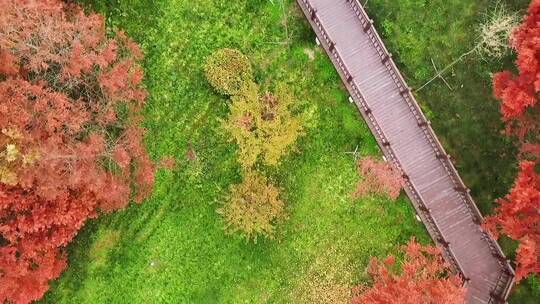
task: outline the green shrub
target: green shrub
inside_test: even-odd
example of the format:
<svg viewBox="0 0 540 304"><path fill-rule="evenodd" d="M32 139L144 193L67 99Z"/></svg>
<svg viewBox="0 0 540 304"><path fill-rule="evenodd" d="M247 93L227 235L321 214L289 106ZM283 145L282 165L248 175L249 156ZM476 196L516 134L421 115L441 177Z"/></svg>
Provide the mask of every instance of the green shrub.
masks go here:
<svg viewBox="0 0 540 304"><path fill-rule="evenodd" d="M252 67L247 57L238 50L225 48L218 50L207 58L205 68L205 72L207 79L217 92L227 95L235 95L239 93L246 84L253 81L253 74Z"/></svg>
<svg viewBox="0 0 540 304"><path fill-rule="evenodd" d="M258 236L273 238L276 222L281 219L285 219L284 202L279 199L280 189L268 182L267 178L255 171L248 171L244 176L243 181L239 184L231 186L229 195L222 208L218 209L218 213L222 215L225 221L225 231L228 233L240 232L247 240L256 240Z"/></svg>

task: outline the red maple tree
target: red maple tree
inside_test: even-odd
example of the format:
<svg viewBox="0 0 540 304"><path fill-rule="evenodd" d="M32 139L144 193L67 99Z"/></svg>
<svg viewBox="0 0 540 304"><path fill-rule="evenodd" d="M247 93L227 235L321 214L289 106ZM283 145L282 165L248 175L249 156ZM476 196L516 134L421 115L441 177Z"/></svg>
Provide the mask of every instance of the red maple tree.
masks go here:
<svg viewBox="0 0 540 304"><path fill-rule="evenodd" d="M485 225L497 239L500 233L520 242L517 252L516 259L517 266L516 277L518 281L526 277L531 274L540 273L540 175L535 171L536 163L528 161L523 161L520 166L520 171L514 186L508 195L503 199L498 200L499 205L494 216L486 218Z"/></svg>
<svg viewBox="0 0 540 304"><path fill-rule="evenodd" d="M438 248L431 246L424 246L416 242L413 237L404 248L405 256L400 272L394 256L390 256L381 261L373 257L367 270L373 279L372 287L360 286L354 289L355 294L351 302L355 304L367 303L374 304L416 304L420 303L433 304L443 303L450 304L465 304L466 289L463 285L460 277L449 272L448 266L444 261Z"/></svg>
<svg viewBox="0 0 540 304"><path fill-rule="evenodd" d="M393 166L387 162L379 161L372 157L368 156L363 158L358 161L357 165L359 173L362 175L362 180L357 184L357 188L354 194L355 197L360 197L367 194L372 194L387 195L393 200L397 199L401 191L403 184L403 178Z"/></svg>
<svg viewBox="0 0 540 304"><path fill-rule="evenodd" d="M533 0L530 5L528 13L523 22L513 33L510 40L511 45L517 53L517 63L518 72L516 76L509 71L500 72L495 74L493 79L494 95L501 100L501 110L504 121L507 125L508 135L515 135L524 143L522 152L540 155L540 116L540 105L537 100L540 88L540 0Z"/></svg>
<svg viewBox="0 0 540 304"><path fill-rule="evenodd" d="M529 7L528 14L521 25L513 32L510 42L517 53L517 65L518 73L515 75L508 71L501 72L494 75L493 83L495 96L501 100L501 110L504 121L507 127L507 134L518 138L521 145L520 161L520 169L515 183L509 194L505 198L498 200L498 205L493 216L487 218L485 225L492 233L496 237L503 234L519 242L519 246L516 255L516 277L518 281L533 273L540 273L540 177L538 171L538 167L540 163L540 104L537 99L540 91L540 0L533 0Z"/></svg>
<svg viewBox="0 0 540 304"><path fill-rule="evenodd" d="M120 31L111 36L106 35L104 18L97 14L86 15L78 6L55 0L32 1L0 0L0 150L0 303L26 303L40 298L48 288L48 281L58 277L66 265L65 247L89 218L97 217L100 212L109 212L126 206L132 197L138 203L150 194L154 181L154 165L143 144L144 129L139 126L141 118L139 113L147 94L141 85L143 70L136 62L143 57L138 45Z"/></svg>

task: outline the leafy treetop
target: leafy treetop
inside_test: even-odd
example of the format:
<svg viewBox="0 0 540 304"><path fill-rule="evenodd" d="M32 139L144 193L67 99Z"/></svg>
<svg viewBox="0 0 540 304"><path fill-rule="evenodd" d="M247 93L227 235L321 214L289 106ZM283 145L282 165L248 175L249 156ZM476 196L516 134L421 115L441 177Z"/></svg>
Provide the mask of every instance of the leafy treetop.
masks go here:
<svg viewBox="0 0 540 304"><path fill-rule="evenodd" d="M466 291L459 276L450 273L448 266L444 261L438 248L431 246L424 246L411 239L407 245L403 247L405 255L403 263L399 272L394 255L381 261L376 258L372 258L368 270L373 280L372 287L362 286L357 287L355 291L357 294L350 303L357 304L363 303L378 304L400 303L404 304L433 303L464 304Z"/></svg>
<svg viewBox="0 0 540 304"><path fill-rule="evenodd" d="M272 238L275 230L274 226L276 222L285 218L284 202L279 199L279 189L270 183L266 177L255 171L249 171L244 174L243 181L239 184L231 186L229 195L222 207L218 211L223 217L226 223L225 230L230 233L239 232L248 240L256 240L260 236Z"/></svg>
<svg viewBox="0 0 540 304"><path fill-rule="evenodd" d="M498 200L498 205L493 216L487 217L485 225L496 237L503 234L519 242L516 254L516 277L518 281L530 275L540 273L540 156L540 105L539 101L540 84L540 0L532 0L527 14L522 23L514 32L511 38L511 44L517 53L517 74L507 71L496 73L493 80L494 92L497 98L501 100L501 111L507 127L507 134L517 136L521 145L519 172L513 187L505 198Z"/></svg>
<svg viewBox="0 0 540 304"><path fill-rule="evenodd" d="M109 212L126 206L132 197L139 203L150 194L154 181L154 165L147 153L143 143L144 130L138 126L141 119L139 113L147 94L141 84L143 72L137 61L143 57L138 45L122 32L117 32L111 37L107 36L103 16L96 14L87 15L77 6L56 0L32 1L0 0L0 115L0 303L28 303L41 297L48 288L48 281L58 277L66 265L65 247L89 218L97 217L100 211Z"/></svg>

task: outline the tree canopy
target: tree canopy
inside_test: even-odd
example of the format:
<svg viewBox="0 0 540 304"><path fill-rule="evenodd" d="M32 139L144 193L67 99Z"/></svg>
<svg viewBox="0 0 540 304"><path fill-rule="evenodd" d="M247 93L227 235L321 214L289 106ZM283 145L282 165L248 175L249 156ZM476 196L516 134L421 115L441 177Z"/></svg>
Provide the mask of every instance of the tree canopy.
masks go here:
<svg viewBox="0 0 540 304"><path fill-rule="evenodd" d="M106 34L104 18L98 14L85 14L78 6L55 0L41 1L0 0L0 101L0 303L27 303L40 298L48 288L48 281L58 277L66 265L65 247L89 218L95 218L102 212L109 212L126 206L132 197L139 203L150 194L154 181L154 165L147 153L142 140L145 131L139 125L139 113L147 94L141 83L144 74L137 61L143 57L137 44L122 32L117 32L110 36Z"/></svg>
<svg viewBox="0 0 540 304"><path fill-rule="evenodd" d="M495 96L501 100L501 112L507 127L507 134L518 137L521 147L519 172L513 187L505 198L499 200L495 215L488 217L485 224L496 237L503 234L519 242L516 257L517 268L515 277L518 281L532 274L540 273L540 147L540 107L538 101L538 95L540 91L540 29L538 25L540 21L540 0L532 0L527 14L522 23L514 32L511 38L511 44L517 53L517 75L507 70L494 75L493 83Z"/></svg>
<svg viewBox="0 0 540 304"><path fill-rule="evenodd" d="M353 298L351 303L356 304L366 303L375 304L387 304L400 303L404 304L433 303L464 304L466 291L459 276L450 273L448 266L444 261L439 249L432 246L424 246L411 239L403 249L405 256L402 265L398 267L396 257L390 256L381 261L373 257L367 269L373 280L372 286L360 286L356 288L357 295Z"/></svg>

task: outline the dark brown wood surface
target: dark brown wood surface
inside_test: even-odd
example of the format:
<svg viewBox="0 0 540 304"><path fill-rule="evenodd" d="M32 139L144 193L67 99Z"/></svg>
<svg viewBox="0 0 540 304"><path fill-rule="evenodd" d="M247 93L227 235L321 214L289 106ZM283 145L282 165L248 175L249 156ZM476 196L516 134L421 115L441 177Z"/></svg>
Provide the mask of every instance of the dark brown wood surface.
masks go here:
<svg viewBox="0 0 540 304"><path fill-rule="evenodd" d="M497 243L481 227L482 216L464 184L421 110L362 6L355 0L297 0L322 45L336 67L354 102L376 138L384 154L407 178L405 190L435 243L441 248L446 259L462 277L468 290L467 303L505 303L514 282L514 272Z"/></svg>

